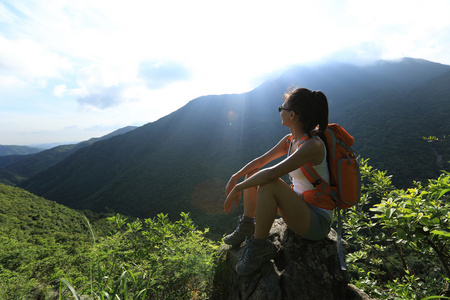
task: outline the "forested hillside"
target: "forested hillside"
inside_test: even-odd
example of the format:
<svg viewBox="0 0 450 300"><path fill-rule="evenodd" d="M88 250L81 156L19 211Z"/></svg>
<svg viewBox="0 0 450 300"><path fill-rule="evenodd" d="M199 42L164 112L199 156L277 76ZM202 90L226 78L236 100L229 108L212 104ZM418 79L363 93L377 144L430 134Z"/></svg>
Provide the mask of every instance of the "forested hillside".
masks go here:
<svg viewBox="0 0 450 300"><path fill-rule="evenodd" d="M38 148L24 146L10 145L0 145L0 158L1 156L10 155L24 155L37 153L43 150Z"/></svg>
<svg viewBox="0 0 450 300"><path fill-rule="evenodd" d="M89 146L98 141L107 139L117 135L123 134L137 128L129 125L128 127L122 128L99 138L93 138L76 144L62 145L33 154L29 155L14 155L0 156L0 182L12 185L15 185L28 178L40 172L45 170L61 161L79 149Z"/></svg>
<svg viewBox="0 0 450 300"><path fill-rule="evenodd" d="M36 196L18 188L8 186L0 183L0 298L15 294L19 298L24 292L36 287L39 283L48 282L54 279L64 276L70 277L74 274L88 272L90 262L85 257L85 252L92 244L87 222L83 218L82 214L57 203ZM77 270L72 270L72 264L77 265Z"/></svg>
<svg viewBox="0 0 450 300"><path fill-rule="evenodd" d="M208 96L195 99L171 114L128 133L99 142L75 152L61 162L23 182L21 186L32 192L72 207L98 211L111 210L125 214L149 218L161 212L177 217L181 211L190 211L195 220L217 232L221 232L229 218L220 213L224 197L224 186L229 176L250 159L265 152L286 133L287 129L281 126L277 108L283 101L282 95L289 86L295 85L324 91L330 101L330 121L343 125L356 139L355 147L364 158L369 158L372 165L393 175L393 183L398 187L407 187L415 180L425 180L439 176L439 170L449 167L450 149L441 143L428 143L421 137L430 135L439 136L448 135L450 108L450 67L421 60L405 59L393 62L380 62L370 66L356 66L345 64L333 64L317 67L301 67L295 68L245 94Z"/></svg>
<svg viewBox="0 0 450 300"><path fill-rule="evenodd" d="M48 200L36 196L19 188L0 184L0 299L74 299L68 294L89 295L93 298L93 291L99 297L129 299L186 299L194 289L199 296L207 292L212 281L213 259L216 255L217 243L204 238L204 231L198 231L187 214L183 214L178 222L170 223L167 216L161 215L154 219L147 219L144 224L139 220L128 220L118 215L110 217L94 214L88 211L80 212ZM125 276L123 287L120 283ZM75 299L85 299L84 295Z"/></svg>

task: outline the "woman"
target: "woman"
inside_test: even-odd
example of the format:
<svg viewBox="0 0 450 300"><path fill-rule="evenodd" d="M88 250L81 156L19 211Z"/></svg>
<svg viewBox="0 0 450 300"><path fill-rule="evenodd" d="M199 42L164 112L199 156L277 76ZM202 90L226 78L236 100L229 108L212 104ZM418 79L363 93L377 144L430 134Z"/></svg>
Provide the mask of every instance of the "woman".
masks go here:
<svg viewBox="0 0 450 300"><path fill-rule="evenodd" d="M226 187L226 193L227 197L224 203L224 209L228 214L233 203L237 206L241 196L241 192L244 191L244 216L240 219L236 230L224 238L225 243L235 246L239 245L247 238L243 256L236 266L236 271L241 275L248 275L259 269L264 262L274 257L277 251L276 247L267 239L274 220L278 213L293 232L308 240L320 240L329 234L332 218L332 211L319 208L310 203L306 203L302 193L315 188L303 174L300 167L309 162L322 178L329 183L329 174L326 157L327 151L324 142L319 138L327 128L328 122L328 102L326 97L321 91L313 91L303 88L298 88L284 94L284 104L278 108L281 116L282 125L288 127L291 133L282 138L273 148L263 155L251 161L231 177ZM260 170L263 166L287 153L287 158L273 166ZM286 174L290 175L293 185L293 189L280 178ZM245 180L237 184L237 180L245 175ZM256 218L256 224L252 221Z"/></svg>

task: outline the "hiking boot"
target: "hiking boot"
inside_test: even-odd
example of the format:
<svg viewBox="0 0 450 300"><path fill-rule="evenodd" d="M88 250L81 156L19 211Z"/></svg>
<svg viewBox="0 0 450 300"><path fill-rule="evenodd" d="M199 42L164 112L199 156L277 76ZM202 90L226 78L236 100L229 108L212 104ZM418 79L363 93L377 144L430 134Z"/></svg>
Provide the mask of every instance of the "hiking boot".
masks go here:
<svg viewBox="0 0 450 300"><path fill-rule="evenodd" d="M258 271L263 264L264 263L275 257L277 253L277 249L273 243L266 239L259 239L257 240L252 238L252 239L247 240L240 259L236 266L236 272L242 276L246 276Z"/></svg>
<svg viewBox="0 0 450 300"><path fill-rule="evenodd" d="M238 221L238 224L234 232L224 237L224 242L229 245L233 246L240 246L242 242L246 240L248 238L252 237L254 233L255 227L253 220L253 218L252 218L244 216Z"/></svg>

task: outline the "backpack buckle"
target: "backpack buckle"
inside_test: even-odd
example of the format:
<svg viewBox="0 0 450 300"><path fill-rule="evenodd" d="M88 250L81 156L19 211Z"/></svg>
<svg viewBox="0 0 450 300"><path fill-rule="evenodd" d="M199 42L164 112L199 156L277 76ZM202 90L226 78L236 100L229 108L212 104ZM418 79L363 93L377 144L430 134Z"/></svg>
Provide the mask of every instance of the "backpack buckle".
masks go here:
<svg viewBox="0 0 450 300"><path fill-rule="evenodd" d="M312 184L315 188L316 186L321 184L322 183L322 179L318 179L313 183Z"/></svg>

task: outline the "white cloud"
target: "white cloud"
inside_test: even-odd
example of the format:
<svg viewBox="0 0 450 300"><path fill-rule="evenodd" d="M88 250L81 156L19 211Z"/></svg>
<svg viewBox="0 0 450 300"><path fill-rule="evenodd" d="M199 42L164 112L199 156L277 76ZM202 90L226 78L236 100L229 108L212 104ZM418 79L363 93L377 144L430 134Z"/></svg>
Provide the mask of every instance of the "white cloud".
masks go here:
<svg viewBox="0 0 450 300"><path fill-rule="evenodd" d="M125 100L122 96L123 91L126 87L129 78L118 70L104 65L90 65L78 71L76 82L78 86L69 90L66 85L59 85L53 88L54 94L60 96L71 96L76 98L78 103L83 106L91 106L95 108L103 109L118 105Z"/></svg>
<svg viewBox="0 0 450 300"><path fill-rule="evenodd" d="M53 94L58 97L63 97L67 92L67 88L65 84L60 84L62 85L58 85L53 88Z"/></svg>
<svg viewBox="0 0 450 300"><path fill-rule="evenodd" d="M5 89L3 90L10 89L14 89L25 88L27 85L27 83L21 80L14 76L10 76L0 75L0 89Z"/></svg>
<svg viewBox="0 0 450 300"><path fill-rule="evenodd" d="M6 74L13 74L22 78L30 79L39 78L59 78L63 72L71 70L73 64L67 59L55 53L41 45L29 39L10 40L0 36L0 66L2 66L1 73Z"/></svg>
<svg viewBox="0 0 450 300"><path fill-rule="evenodd" d="M97 65L91 65L78 71L77 78L77 82L80 88L80 94L88 94L93 92L97 92L105 87L113 86L118 84L120 82L119 73L115 71L107 66Z"/></svg>

